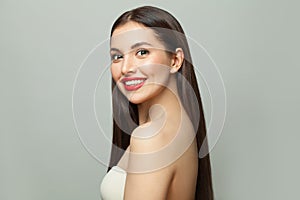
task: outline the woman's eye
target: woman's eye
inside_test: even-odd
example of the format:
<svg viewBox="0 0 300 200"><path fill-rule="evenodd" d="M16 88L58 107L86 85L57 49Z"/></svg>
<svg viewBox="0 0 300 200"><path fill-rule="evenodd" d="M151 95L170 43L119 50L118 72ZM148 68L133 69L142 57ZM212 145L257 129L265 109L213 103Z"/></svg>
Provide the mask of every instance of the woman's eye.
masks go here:
<svg viewBox="0 0 300 200"><path fill-rule="evenodd" d="M144 49L139 50L137 51L137 55L141 56L145 55L149 53L149 51Z"/></svg>
<svg viewBox="0 0 300 200"><path fill-rule="evenodd" d="M111 56L111 60L114 61L118 60L122 58L123 58L123 56L119 54L115 54Z"/></svg>

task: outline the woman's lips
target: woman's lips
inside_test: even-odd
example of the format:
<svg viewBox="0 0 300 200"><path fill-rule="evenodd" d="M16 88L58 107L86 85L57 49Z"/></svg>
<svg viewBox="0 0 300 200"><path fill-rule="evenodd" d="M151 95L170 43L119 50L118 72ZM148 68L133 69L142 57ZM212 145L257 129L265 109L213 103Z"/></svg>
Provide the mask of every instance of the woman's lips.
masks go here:
<svg viewBox="0 0 300 200"><path fill-rule="evenodd" d="M124 78L120 81L124 84L124 88L128 91L132 91L137 90L143 86L146 79L145 78L133 77L128 77Z"/></svg>

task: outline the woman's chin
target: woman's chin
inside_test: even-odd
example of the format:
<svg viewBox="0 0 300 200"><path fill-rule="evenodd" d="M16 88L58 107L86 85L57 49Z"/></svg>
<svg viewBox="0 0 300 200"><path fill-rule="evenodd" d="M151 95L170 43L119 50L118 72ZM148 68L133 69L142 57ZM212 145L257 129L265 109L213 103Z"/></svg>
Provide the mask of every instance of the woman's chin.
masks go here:
<svg viewBox="0 0 300 200"><path fill-rule="evenodd" d="M129 100L129 101L134 104L140 104L146 101L144 100L146 99L135 97L131 97L127 99Z"/></svg>

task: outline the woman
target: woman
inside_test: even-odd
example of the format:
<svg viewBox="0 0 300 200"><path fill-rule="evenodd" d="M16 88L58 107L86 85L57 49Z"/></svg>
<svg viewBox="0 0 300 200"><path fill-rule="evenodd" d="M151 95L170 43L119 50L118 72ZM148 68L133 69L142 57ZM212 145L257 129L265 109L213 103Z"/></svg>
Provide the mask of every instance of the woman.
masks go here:
<svg viewBox="0 0 300 200"><path fill-rule="evenodd" d="M184 32L179 23L171 14L161 9L149 6L144 6L126 12L119 17L112 26L110 49L112 62L111 66L112 80L114 122L113 127L113 143L110 163L107 174L104 178L101 185L101 194L104 199L181 199L196 199L209 200L213 199L212 181L209 155L200 159L198 155L199 150L202 144L206 134L206 129L201 100L196 78L191 60L188 44ZM114 146L126 151L124 153Z"/></svg>

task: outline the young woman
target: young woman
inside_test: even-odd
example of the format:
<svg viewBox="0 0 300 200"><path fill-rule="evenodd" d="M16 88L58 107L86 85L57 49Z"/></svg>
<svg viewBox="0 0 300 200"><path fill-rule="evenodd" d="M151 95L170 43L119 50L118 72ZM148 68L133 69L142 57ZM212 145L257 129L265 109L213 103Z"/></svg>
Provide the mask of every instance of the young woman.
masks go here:
<svg viewBox="0 0 300 200"><path fill-rule="evenodd" d="M206 133L205 123L200 95L188 45L184 32L178 21L169 13L156 7L144 6L126 12L119 17L112 26L110 44L113 104L114 123L113 128L113 141L110 164L106 175L101 183L101 195L103 199L124 199L129 200L140 199L163 200L167 199L178 200L192 199L213 200L213 195L209 154L201 160L198 156L199 149L203 143Z"/></svg>

